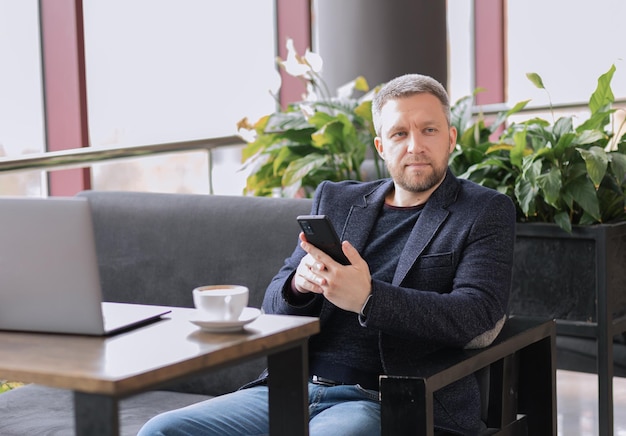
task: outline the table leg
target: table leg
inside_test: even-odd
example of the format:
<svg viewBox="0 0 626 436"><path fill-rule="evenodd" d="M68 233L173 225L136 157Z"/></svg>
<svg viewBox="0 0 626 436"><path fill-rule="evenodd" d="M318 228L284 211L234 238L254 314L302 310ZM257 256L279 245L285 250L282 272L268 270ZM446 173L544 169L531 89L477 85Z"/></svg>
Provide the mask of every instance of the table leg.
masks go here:
<svg viewBox="0 0 626 436"><path fill-rule="evenodd" d="M270 435L275 436L308 436L308 424L309 420L308 407L308 357L307 342L304 341L289 349L268 355L268 363L269 377L268 382L269 392Z"/></svg>
<svg viewBox="0 0 626 436"><path fill-rule="evenodd" d="M119 436L119 413L118 400L110 396L78 392L74 392L75 428L75 432L77 436Z"/></svg>

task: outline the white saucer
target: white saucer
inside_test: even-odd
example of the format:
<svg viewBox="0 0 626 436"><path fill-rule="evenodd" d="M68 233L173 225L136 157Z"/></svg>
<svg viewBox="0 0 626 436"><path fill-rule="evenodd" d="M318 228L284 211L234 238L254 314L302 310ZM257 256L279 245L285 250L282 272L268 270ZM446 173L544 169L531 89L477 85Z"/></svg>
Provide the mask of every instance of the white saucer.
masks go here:
<svg viewBox="0 0 626 436"><path fill-rule="evenodd" d="M242 330L245 325L250 323L259 317L263 313L259 308L247 307L243 309L241 316L237 320L229 321L202 320L201 318L191 318L189 321L198 326L204 331L211 332L233 332Z"/></svg>

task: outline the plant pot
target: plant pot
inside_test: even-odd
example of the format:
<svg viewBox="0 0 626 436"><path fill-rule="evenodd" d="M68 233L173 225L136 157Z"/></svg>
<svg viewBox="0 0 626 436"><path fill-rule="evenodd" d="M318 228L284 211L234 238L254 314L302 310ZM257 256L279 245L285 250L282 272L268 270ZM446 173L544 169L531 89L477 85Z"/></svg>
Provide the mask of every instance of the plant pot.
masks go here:
<svg viewBox="0 0 626 436"><path fill-rule="evenodd" d="M566 324L582 323L597 323L603 312L608 308L612 319L626 316L626 223L597 225L584 227L575 227L570 235L554 224L538 223L530 224L517 224L513 281L510 308L512 314L520 314L551 317L559 320L563 330L567 331ZM598 307L605 297L607 306Z"/></svg>
<svg viewBox="0 0 626 436"><path fill-rule="evenodd" d="M517 224L513 278L509 311L511 315L530 315L557 319L557 368L597 373L599 392L599 420L608 428L602 429L601 434L612 434L613 410L612 378L614 374L626 376L626 344L624 333L626 329L626 223L574 227L571 235L553 224L541 223Z"/></svg>

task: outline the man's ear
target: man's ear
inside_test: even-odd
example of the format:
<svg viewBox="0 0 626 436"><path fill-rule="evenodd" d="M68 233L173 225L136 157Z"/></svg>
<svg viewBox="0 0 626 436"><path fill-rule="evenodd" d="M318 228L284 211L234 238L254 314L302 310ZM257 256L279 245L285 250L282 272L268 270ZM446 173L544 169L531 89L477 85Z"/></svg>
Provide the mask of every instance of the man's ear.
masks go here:
<svg viewBox="0 0 626 436"><path fill-rule="evenodd" d="M458 133L456 128L457 127L451 126L449 130L449 134L450 142L449 152L452 153L456 145L457 135Z"/></svg>
<svg viewBox="0 0 626 436"><path fill-rule="evenodd" d="M384 160L383 149L382 139L379 137L377 135L374 139L374 144L377 151L380 157Z"/></svg>

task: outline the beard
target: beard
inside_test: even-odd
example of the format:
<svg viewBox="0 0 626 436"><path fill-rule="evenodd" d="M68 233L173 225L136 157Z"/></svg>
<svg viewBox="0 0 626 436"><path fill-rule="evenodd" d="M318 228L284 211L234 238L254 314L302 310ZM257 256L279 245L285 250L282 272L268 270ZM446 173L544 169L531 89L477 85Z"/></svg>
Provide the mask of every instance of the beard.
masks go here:
<svg viewBox="0 0 626 436"><path fill-rule="evenodd" d="M415 193L419 193L427 191L440 183L445 176L447 169L447 165L434 165L432 164L428 167L430 171L426 170L412 171L406 171L404 162L396 166L391 165L387 162L387 169L390 175L397 185L407 191Z"/></svg>

